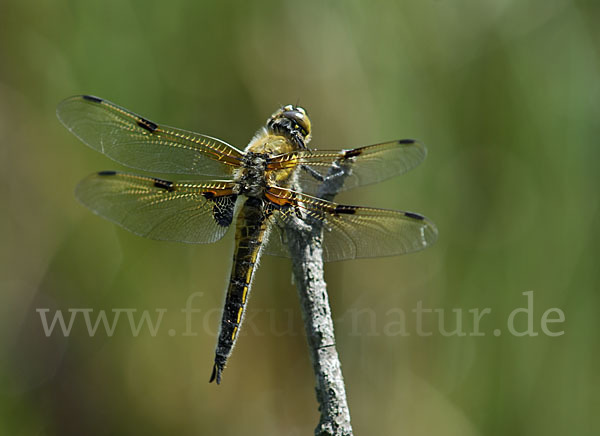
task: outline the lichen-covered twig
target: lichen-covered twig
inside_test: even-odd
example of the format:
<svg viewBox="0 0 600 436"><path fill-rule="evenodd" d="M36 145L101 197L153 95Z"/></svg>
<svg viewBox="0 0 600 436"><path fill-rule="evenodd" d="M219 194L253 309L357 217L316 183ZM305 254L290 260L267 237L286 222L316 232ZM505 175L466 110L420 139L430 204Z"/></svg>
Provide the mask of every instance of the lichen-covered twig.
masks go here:
<svg viewBox="0 0 600 436"><path fill-rule="evenodd" d="M316 394L321 416L314 433L319 436L331 435L353 435L340 361L336 348L333 321L324 276L322 249L321 245L323 230L322 225L314 220L305 220L295 219L294 224L288 227L287 232L294 276L299 296L311 359L316 379ZM329 170L329 175L336 175L323 180L318 197L331 200L342 186L346 169L342 165L336 164Z"/></svg>

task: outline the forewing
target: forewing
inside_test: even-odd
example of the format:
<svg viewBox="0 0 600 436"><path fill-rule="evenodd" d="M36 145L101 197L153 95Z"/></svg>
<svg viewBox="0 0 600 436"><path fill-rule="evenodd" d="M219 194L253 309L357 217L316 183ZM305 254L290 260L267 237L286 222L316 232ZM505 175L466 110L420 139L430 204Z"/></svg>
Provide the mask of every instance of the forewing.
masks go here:
<svg viewBox="0 0 600 436"><path fill-rule="evenodd" d="M175 183L160 179L110 171L105 171L90 175L79 183L76 189L76 197L95 213L113 222L138 235L153 239L194 243L212 243L223 237L232 221L237 196L232 191L233 183L215 182L202 184L182 183Z"/></svg>
<svg viewBox="0 0 600 436"><path fill-rule="evenodd" d="M425 158L427 153L424 145L414 140L405 139L340 151L322 151L300 150L276 156L270 159L268 166L268 170L277 171L295 169L296 178L299 187L304 193L321 197L330 194L334 194L340 191L379 182L388 178L405 173L419 164ZM330 182L323 183L328 177Z"/></svg>
<svg viewBox="0 0 600 436"><path fill-rule="evenodd" d="M437 230L434 224L426 218L416 213L343 205L327 201L282 188L270 188L266 196L274 206L275 210L272 215L273 229L265 252L269 254L290 257L287 245L286 228L293 224L297 216L301 216L305 224L323 226L323 260L327 262L351 259L398 255L421 250L433 244L437 237Z"/></svg>
<svg viewBox="0 0 600 436"><path fill-rule="evenodd" d="M218 139L196 133L157 124L103 99L91 96L84 95L71 97L60 103L57 108L57 116L67 129L89 146L123 165L147 171L178 174L189 174L228 177L240 163L242 156L241 151Z"/></svg>

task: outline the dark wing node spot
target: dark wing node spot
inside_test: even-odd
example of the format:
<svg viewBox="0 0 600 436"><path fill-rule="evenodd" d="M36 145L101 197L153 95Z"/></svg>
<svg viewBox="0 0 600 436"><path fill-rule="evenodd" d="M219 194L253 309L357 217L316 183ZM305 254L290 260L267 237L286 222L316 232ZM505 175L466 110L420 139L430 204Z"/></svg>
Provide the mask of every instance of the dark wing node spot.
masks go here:
<svg viewBox="0 0 600 436"><path fill-rule="evenodd" d="M229 195L225 196L215 197L213 193L209 193L213 196L207 196L208 192L203 194L207 200L213 201L213 216L218 225L223 227L227 227L232 224L236 198L237 200L237 195Z"/></svg>
<svg viewBox="0 0 600 436"><path fill-rule="evenodd" d="M154 181L154 186L158 188L164 189L170 192L174 191L175 190L173 184L174 186L173 182L155 178Z"/></svg>
<svg viewBox="0 0 600 436"><path fill-rule="evenodd" d="M103 100L97 97L89 95L84 95L81 97L85 100L87 100L96 103L102 103Z"/></svg>
<svg viewBox="0 0 600 436"><path fill-rule="evenodd" d="M358 156L361 154L362 154L362 150L358 149L352 149L354 150L349 150L345 151L344 156L344 158L350 158Z"/></svg>
<svg viewBox="0 0 600 436"><path fill-rule="evenodd" d="M410 212L406 212L404 213L406 217L418 220L424 220L424 217L421 215L414 213Z"/></svg>
<svg viewBox="0 0 600 436"><path fill-rule="evenodd" d="M338 214L355 214L357 210L357 206L337 205L334 210L333 213L337 215Z"/></svg>
<svg viewBox="0 0 600 436"><path fill-rule="evenodd" d="M152 133L153 132L158 128L158 125L153 122L143 118L141 118L137 121L137 125Z"/></svg>
<svg viewBox="0 0 600 436"><path fill-rule="evenodd" d="M117 172L116 171L108 170L106 171L101 171L97 173L100 176L113 176L117 174Z"/></svg>
<svg viewBox="0 0 600 436"><path fill-rule="evenodd" d="M201 194L208 200L211 200L215 197L215 193L211 191L207 191Z"/></svg>
<svg viewBox="0 0 600 436"><path fill-rule="evenodd" d="M411 144L415 143L415 140L411 139L403 139L398 141L399 144Z"/></svg>

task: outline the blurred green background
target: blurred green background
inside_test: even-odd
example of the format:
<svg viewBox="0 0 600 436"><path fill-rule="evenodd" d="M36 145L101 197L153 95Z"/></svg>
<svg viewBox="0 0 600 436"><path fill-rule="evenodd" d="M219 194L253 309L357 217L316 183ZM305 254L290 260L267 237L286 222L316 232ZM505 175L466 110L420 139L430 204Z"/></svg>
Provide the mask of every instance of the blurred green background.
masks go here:
<svg viewBox="0 0 600 436"><path fill-rule="evenodd" d="M312 115L314 148L345 148L405 137L421 139L429 148L427 161L407 175L339 196L344 203L414 211L427 215L439 226L439 242L429 250L409 256L327 264L326 274L355 433L375 435L590 435L599 433L598 211L600 112L600 3L589 1L536 0L367 2L363 1L167 2L141 1L1 1L0 6L0 177L3 198L0 217L0 435L154 434L311 435L318 419L312 375L289 260L264 257L256 278L245 327L220 386L208 385L233 235L212 246L192 246L141 239L93 215L75 200L72 189L90 172L121 167L78 142L54 117L60 99L83 92L98 95L159 122L212 135L242 148L278 105L299 102ZM80 311L67 338L58 331L46 338L37 309L47 309L50 320L56 310L91 308L93 321L100 310L131 308L137 321L145 309L156 322L158 308L164 314L158 333L133 335L124 312L111 337L102 328L90 338ZM538 336L515 337L506 330L510 312L527 304L527 291L533 291L532 322ZM551 307L563 311L566 320L549 328L565 334L551 338L540 329L541 316ZM424 316L425 337L416 332L414 311L418 304L439 311ZM454 330L458 310L466 336L440 334L438 314L445 314L445 330ZM481 321L482 336L474 336L471 309L492 310ZM183 336L187 298L195 309L191 327L197 336ZM528 327L524 312L515 317L518 330ZM406 315L405 333L400 330L402 312Z"/></svg>

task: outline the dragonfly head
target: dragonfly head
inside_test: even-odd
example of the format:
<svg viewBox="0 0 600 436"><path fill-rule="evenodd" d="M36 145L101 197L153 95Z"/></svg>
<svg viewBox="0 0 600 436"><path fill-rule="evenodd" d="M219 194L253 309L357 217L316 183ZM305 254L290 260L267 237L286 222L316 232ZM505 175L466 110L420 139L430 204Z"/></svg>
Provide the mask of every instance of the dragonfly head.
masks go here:
<svg viewBox="0 0 600 436"><path fill-rule="evenodd" d="M297 147L302 149L306 148L311 136L311 122L305 110L299 106L287 105L273 113L267 121L267 129L272 133L286 137L289 140Z"/></svg>

